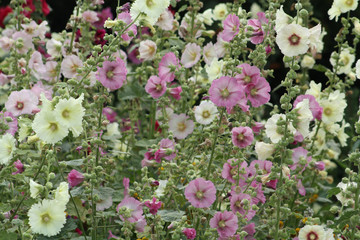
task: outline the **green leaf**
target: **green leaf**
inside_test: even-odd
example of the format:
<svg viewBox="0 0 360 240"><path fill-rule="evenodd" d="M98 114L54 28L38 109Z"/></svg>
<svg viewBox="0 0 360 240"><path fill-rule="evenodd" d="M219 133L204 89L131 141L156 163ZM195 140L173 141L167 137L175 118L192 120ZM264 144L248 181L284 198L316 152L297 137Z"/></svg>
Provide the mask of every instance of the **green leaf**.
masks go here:
<svg viewBox="0 0 360 240"><path fill-rule="evenodd" d="M156 139L142 139L144 140L140 140L135 143L135 146L144 147L148 147L154 144L157 144L158 140Z"/></svg>
<svg viewBox="0 0 360 240"><path fill-rule="evenodd" d="M181 220L182 216L186 215L184 211L179 211L163 210L159 210L158 213L164 221L168 222L179 221Z"/></svg>
<svg viewBox="0 0 360 240"><path fill-rule="evenodd" d="M80 218L82 222L85 222L86 220L86 216L88 213L87 209L82 206L82 200L76 197L74 198L73 198L78 211L79 211ZM74 202L70 200L67 206L67 212L70 216L74 216L78 217L75 207L73 203Z"/></svg>
<svg viewBox="0 0 360 240"><path fill-rule="evenodd" d="M320 64L315 64L317 65L314 65L313 69L321 72L325 72L329 69L324 66Z"/></svg>
<svg viewBox="0 0 360 240"><path fill-rule="evenodd" d="M178 11L179 13L186 10L188 6L189 5L184 4L186 5L181 6Z"/></svg>
<svg viewBox="0 0 360 240"><path fill-rule="evenodd" d="M333 188L328 191L327 198L333 197L332 196L337 194L341 192L341 189L338 187L334 187L336 188Z"/></svg>
<svg viewBox="0 0 360 240"><path fill-rule="evenodd" d="M63 161L59 162L62 163L62 162L64 163L68 166L74 167L75 166L79 166L83 165L84 159L75 159L77 160Z"/></svg>
<svg viewBox="0 0 360 240"><path fill-rule="evenodd" d="M11 233L9 233L5 231L0 231L0 240L17 240L17 234L13 232Z"/></svg>

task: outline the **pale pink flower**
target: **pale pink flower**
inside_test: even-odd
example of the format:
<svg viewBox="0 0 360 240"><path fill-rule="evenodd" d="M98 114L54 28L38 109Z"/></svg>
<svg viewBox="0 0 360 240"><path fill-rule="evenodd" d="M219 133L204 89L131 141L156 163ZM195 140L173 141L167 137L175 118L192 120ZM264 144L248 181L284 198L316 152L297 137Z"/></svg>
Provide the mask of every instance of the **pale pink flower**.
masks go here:
<svg viewBox="0 0 360 240"><path fill-rule="evenodd" d="M260 69L255 66L252 66L246 63L244 63L236 67L238 68L242 68L242 70L241 74L237 74L235 77L241 84L246 85L250 83L257 83L258 79L260 76Z"/></svg>
<svg viewBox="0 0 360 240"><path fill-rule="evenodd" d="M216 105L220 107L228 107L230 108L235 106L238 102L238 101L244 97L244 91L243 87L239 84L235 78L232 78L227 76L223 76L213 81L209 90L210 100Z"/></svg>
<svg viewBox="0 0 360 240"><path fill-rule="evenodd" d="M250 25L253 29L253 33L251 38L250 39L253 44L258 44L262 42L263 42L265 33L264 32L261 25L268 24L268 19L265 17L265 13L263 12L259 12L257 13L258 19L252 19L248 20L248 25Z"/></svg>
<svg viewBox="0 0 360 240"><path fill-rule="evenodd" d="M5 52L9 52L13 46L14 42L14 40L13 39L6 36L4 36L0 38L0 48Z"/></svg>
<svg viewBox="0 0 360 240"><path fill-rule="evenodd" d="M169 31L173 29L174 16L173 15L167 8L160 16L157 21L155 25L162 29L162 30Z"/></svg>
<svg viewBox="0 0 360 240"><path fill-rule="evenodd" d="M248 162L244 161L238 167L237 163L235 166L234 163L234 162L238 161L235 159L229 159L225 164L224 162L223 169L221 175L222 177L232 183L236 183L236 180L235 180L238 176L239 175L239 171L242 171L244 168L246 173L247 171L248 173L247 163ZM239 176L242 180L242 181L246 179L248 174L243 174Z"/></svg>
<svg viewBox="0 0 360 240"><path fill-rule="evenodd" d="M0 73L0 86L2 86L10 82L10 78L6 75L2 73Z"/></svg>
<svg viewBox="0 0 360 240"><path fill-rule="evenodd" d="M184 228L182 232L183 232L187 239L188 239L192 240L196 238L196 230L193 228Z"/></svg>
<svg viewBox="0 0 360 240"><path fill-rule="evenodd" d="M203 57L206 64L210 65L213 60L213 59L217 59L218 57L215 46L214 45L212 42L210 42L204 46L203 51Z"/></svg>
<svg viewBox="0 0 360 240"><path fill-rule="evenodd" d="M193 29L193 31L191 34L190 31L191 29L188 22L192 20L190 18L184 17L181 22L179 29L179 36L182 38L190 37L190 35L194 35L195 38L199 38L201 36L202 32L202 30L198 27ZM198 26L201 25L201 24L198 19L195 19L194 24L194 26Z"/></svg>
<svg viewBox="0 0 360 240"><path fill-rule="evenodd" d="M129 195L129 189L130 179L125 177L124 176L123 181L124 190L123 192L124 198L128 197Z"/></svg>
<svg viewBox="0 0 360 240"><path fill-rule="evenodd" d="M58 63L55 61L47 61L45 65L45 71L42 76L44 80L51 82L53 82L58 79L60 79L60 70L59 72L56 68Z"/></svg>
<svg viewBox="0 0 360 240"><path fill-rule="evenodd" d="M82 17L84 21L89 23L93 23L99 20L99 19L96 12L95 11L87 10L82 13Z"/></svg>
<svg viewBox="0 0 360 240"><path fill-rule="evenodd" d="M176 72L179 68L180 67L179 60L172 51L168 53L166 53L162 58L159 64L159 68L158 69L159 73L159 77L163 79L167 82L172 82L175 78L175 70Z"/></svg>
<svg viewBox="0 0 360 240"><path fill-rule="evenodd" d="M171 88L170 90L170 94L174 99L179 100L181 99L181 95L180 95L182 91L182 90L181 86L177 86L179 87Z"/></svg>
<svg viewBox="0 0 360 240"><path fill-rule="evenodd" d="M311 111L313 116L313 121L314 119L321 120L322 118L323 109L316 100L314 96L312 95L306 94L308 95L300 95L296 98L294 102L293 107L294 109L297 105L297 104L301 102L305 99L309 99L309 107Z"/></svg>
<svg viewBox="0 0 360 240"><path fill-rule="evenodd" d="M4 122L2 123L5 124L10 128L4 132L4 130L0 131L1 135L6 135L4 134L8 133L14 136L18 129L18 122L16 116L15 118L11 112L5 112L1 111L0 114L0 122ZM10 117L11 119L11 121L7 121L6 118L7 118Z"/></svg>
<svg viewBox="0 0 360 240"><path fill-rule="evenodd" d="M185 189L185 196L187 200L191 203L191 205L197 208L205 208L209 207L213 204L216 199L216 189L213 183L202 178L198 178L196 179L191 181Z"/></svg>
<svg viewBox="0 0 360 240"><path fill-rule="evenodd" d="M145 40L140 42L139 50L140 58L141 59L146 61L147 60L152 60L155 56L157 48L156 43L150 40Z"/></svg>
<svg viewBox="0 0 360 240"><path fill-rule="evenodd" d="M269 93L271 89L269 84L264 77L259 77L256 83L252 83L248 84L245 88L245 92L247 93L247 97L248 99L251 103L253 107L258 107L270 101L270 95Z"/></svg>
<svg viewBox="0 0 360 240"><path fill-rule="evenodd" d="M253 238L253 236L255 233L256 232L255 227L255 223L251 223L247 225L242 228L242 230L248 233L248 234L245 238L245 240L255 240L257 239Z"/></svg>
<svg viewBox="0 0 360 240"><path fill-rule="evenodd" d="M52 94L53 92L51 88L53 87L49 86L44 86L42 82L40 81L38 81L31 89L31 90L38 98L40 101L40 96L42 92L48 100L52 100Z"/></svg>
<svg viewBox="0 0 360 240"><path fill-rule="evenodd" d="M105 107L104 109L103 107L103 112L102 112L106 117L109 122L112 123L116 121L116 117L117 115L116 111L112 109L109 107Z"/></svg>
<svg viewBox="0 0 360 240"><path fill-rule="evenodd" d="M293 164L289 165L289 168L292 170L296 170L297 168L301 169L300 172L303 172L311 161L312 159L312 157L311 156L307 156L308 152L307 150L302 147L298 147L293 149L292 148L293 153L292 156ZM302 157L305 161L305 165L301 165L300 162L300 160Z"/></svg>
<svg viewBox="0 0 360 240"><path fill-rule="evenodd" d="M169 139L162 139L159 144L160 146L158 147L160 147L155 153L155 158L157 162L160 162L162 158L166 159L166 160L170 161L176 157L175 144L175 142ZM172 153L168 154L167 152L172 149Z"/></svg>
<svg viewBox="0 0 360 240"><path fill-rule="evenodd" d="M22 48L16 50L21 54L25 54L27 53L29 49L34 49L34 45L32 41L32 37L24 32L16 32L12 35L12 39L15 41L19 39L22 39L23 44Z"/></svg>
<svg viewBox="0 0 360 240"><path fill-rule="evenodd" d="M188 119L188 116L184 114L176 115L178 114L173 114L169 122L169 130L173 132L174 137L175 137L178 139L183 139L193 132L194 127L194 123L192 120Z"/></svg>
<svg viewBox="0 0 360 240"><path fill-rule="evenodd" d="M120 209L120 208L125 207L128 209L132 210L131 212L131 216L128 218L124 218L121 214L120 217L124 222L126 220L132 223L136 222L142 218L143 211L141 202L132 197L126 197L118 204L117 209L118 213Z"/></svg>
<svg viewBox="0 0 360 240"><path fill-rule="evenodd" d="M227 237L234 235L236 233L238 226L238 220L237 216L233 213L228 211L223 211L225 212L217 212L211 220L210 218L210 227L212 228L216 228L219 235L219 236L224 238Z"/></svg>
<svg viewBox="0 0 360 240"><path fill-rule="evenodd" d="M78 185L83 182L85 178L84 178L83 174L74 169L72 169L69 173L67 177L67 179L71 187L77 186Z"/></svg>
<svg viewBox="0 0 360 240"><path fill-rule="evenodd" d="M152 215L156 215L159 208L160 209L162 205L162 202L160 201L156 202L157 199L154 197L153 196L152 202L148 201L145 201L144 204L146 206L150 209L149 211Z"/></svg>
<svg viewBox="0 0 360 240"><path fill-rule="evenodd" d="M24 89L20 91L13 91L8 98L7 102L5 104L5 108L6 108L8 112L12 113L15 117L19 116L23 114L31 114L35 111L39 109L37 107L38 103L38 99L36 95L32 92L30 90Z"/></svg>
<svg viewBox="0 0 360 240"><path fill-rule="evenodd" d="M251 206L254 205L252 201L252 199L250 195L242 193L238 193L240 194L235 194L231 196L230 206L233 213L239 212L245 218L249 221L255 216L256 212L257 211L252 210ZM245 205L245 202L248 202L248 205ZM244 208L248 207L249 209L247 210Z"/></svg>
<svg viewBox="0 0 360 240"><path fill-rule="evenodd" d="M224 42L223 35L224 35L223 32L220 32L217 36L217 41L214 45L217 55L218 58L221 58L225 56L226 50L226 46L227 42L225 40Z"/></svg>
<svg viewBox="0 0 360 240"><path fill-rule="evenodd" d="M253 131L248 127L236 127L232 129L232 141L234 145L240 148L244 148L252 144L254 137Z"/></svg>
<svg viewBox="0 0 360 240"><path fill-rule="evenodd" d="M234 14L229 14L223 22L223 33L222 37L224 41L229 42L239 33L240 23L239 17Z"/></svg>
<svg viewBox="0 0 360 240"><path fill-rule="evenodd" d="M137 34L137 26L134 24L132 24L121 36L124 41L131 41ZM127 24L125 25L129 25L132 22L130 13L128 12L123 12L119 14L117 18L121 20ZM132 32L133 34L133 36L129 36L129 32Z"/></svg>
<svg viewBox="0 0 360 240"><path fill-rule="evenodd" d="M28 67L31 69L31 73L38 79L42 78L46 70L44 63L43 65L42 57L41 53L37 51L34 51L30 58L28 63Z"/></svg>
<svg viewBox="0 0 360 240"><path fill-rule="evenodd" d="M61 64L61 72L64 76L66 78L76 78L80 81L81 77L77 72L77 68L78 69L83 66L83 63L78 56L74 55L69 55L65 57Z"/></svg>
<svg viewBox="0 0 360 240"><path fill-rule="evenodd" d="M110 89L111 90L116 90L122 87L124 83L125 80L126 82L127 71L126 66L124 62L121 58L116 58L116 61L104 61L103 63L103 67L98 69L96 77L101 82L103 86Z"/></svg>
<svg viewBox="0 0 360 240"><path fill-rule="evenodd" d="M185 49L183 53L181 58L181 62L184 66L185 68L189 68L193 66L200 60L201 52L201 47L195 43L188 43L185 47Z"/></svg>
<svg viewBox="0 0 360 240"><path fill-rule="evenodd" d="M160 97L165 93L167 88L166 85L166 81L154 75L149 78L147 83L145 87L145 91L149 94L154 98L156 99Z"/></svg>

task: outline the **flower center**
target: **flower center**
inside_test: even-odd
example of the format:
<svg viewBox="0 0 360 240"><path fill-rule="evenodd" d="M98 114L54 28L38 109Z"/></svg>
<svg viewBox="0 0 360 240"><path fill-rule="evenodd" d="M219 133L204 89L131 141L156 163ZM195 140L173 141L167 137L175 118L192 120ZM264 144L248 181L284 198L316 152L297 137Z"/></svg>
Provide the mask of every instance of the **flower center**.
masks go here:
<svg viewBox="0 0 360 240"><path fill-rule="evenodd" d="M191 52L190 54L193 62L194 61L195 61L197 56L196 52Z"/></svg>
<svg viewBox="0 0 360 240"><path fill-rule="evenodd" d="M77 72L76 71L79 66L75 64L73 64L70 68L72 73L76 74Z"/></svg>
<svg viewBox="0 0 360 240"><path fill-rule="evenodd" d="M313 231L307 234L307 240L318 240L318 235L314 232Z"/></svg>
<svg viewBox="0 0 360 240"><path fill-rule="evenodd" d="M242 201L238 200L240 201L236 201L236 204L235 202L236 207L241 208L243 207Z"/></svg>
<svg viewBox="0 0 360 240"><path fill-rule="evenodd" d="M186 127L185 123L181 122L179 123L178 124L178 130L182 132L183 131L187 128Z"/></svg>
<svg viewBox="0 0 360 240"><path fill-rule="evenodd" d="M353 5L353 0L346 0L345 3L346 5L351 6Z"/></svg>
<svg viewBox="0 0 360 240"><path fill-rule="evenodd" d="M41 218L43 223L46 223L50 222L51 218L48 213L44 213L46 214L41 215Z"/></svg>
<svg viewBox="0 0 360 240"><path fill-rule="evenodd" d="M298 45L300 41L301 37L294 33L288 38L288 39L290 43L290 45Z"/></svg>
<svg viewBox="0 0 360 240"><path fill-rule="evenodd" d="M17 102L16 105L17 110L22 110L24 107L24 103L22 102Z"/></svg>
<svg viewBox="0 0 360 240"><path fill-rule="evenodd" d="M55 123L50 123L49 129L53 132L54 132L58 129L58 125Z"/></svg>
<svg viewBox="0 0 360 240"><path fill-rule="evenodd" d="M69 118L70 114L71 113L67 110L65 110L62 112L62 116L65 118Z"/></svg>
<svg viewBox="0 0 360 240"><path fill-rule="evenodd" d="M257 90L258 89L254 88L253 89L252 88L250 92L251 96L256 96L257 94Z"/></svg>
<svg viewBox="0 0 360 240"><path fill-rule="evenodd" d="M227 98L230 94L227 88L226 88L222 90L220 90L220 93L223 98Z"/></svg>
<svg viewBox="0 0 360 240"><path fill-rule="evenodd" d="M223 11L222 9L219 13L219 17L222 18L224 17L225 13L224 9Z"/></svg>
<svg viewBox="0 0 360 240"><path fill-rule="evenodd" d="M332 110L331 109L327 107L327 108L324 109L324 114L328 116L330 116L332 114Z"/></svg>
<svg viewBox="0 0 360 240"><path fill-rule="evenodd" d="M220 220L222 221L219 221L218 225L220 228L224 228L226 225L224 220Z"/></svg>
<svg viewBox="0 0 360 240"><path fill-rule="evenodd" d="M238 171L237 167L235 167L230 170L230 174L233 176L237 175Z"/></svg>
<svg viewBox="0 0 360 240"><path fill-rule="evenodd" d="M237 138L239 141L243 141L244 139L244 135L241 133L240 132L237 136Z"/></svg>
<svg viewBox="0 0 360 240"><path fill-rule="evenodd" d="M111 71L107 71L106 75L108 79L112 79L114 75L113 71L109 70Z"/></svg>
<svg viewBox="0 0 360 240"><path fill-rule="evenodd" d="M244 82L247 83L251 82L251 77L247 75L244 77Z"/></svg>
<svg viewBox="0 0 360 240"><path fill-rule="evenodd" d="M196 193L196 197L197 199L201 199L205 196L204 195L202 191L197 191Z"/></svg>
<svg viewBox="0 0 360 240"><path fill-rule="evenodd" d="M26 27L25 32L30 35L33 34L34 30L34 28L30 27L28 28L27 29Z"/></svg>
<svg viewBox="0 0 360 240"><path fill-rule="evenodd" d="M162 88L161 84L157 84L156 86L156 90L159 91L163 90L162 89Z"/></svg>
<svg viewBox="0 0 360 240"><path fill-rule="evenodd" d="M210 114L208 110L204 110L206 111L203 111L202 116L204 118L209 118L210 116Z"/></svg>
<svg viewBox="0 0 360 240"><path fill-rule="evenodd" d="M149 6L149 8L153 6L154 4L153 0L146 0L146 4L148 8Z"/></svg>
<svg viewBox="0 0 360 240"><path fill-rule="evenodd" d="M348 64L350 61L348 57L347 56L343 58L342 57L342 61L345 66L348 65Z"/></svg>

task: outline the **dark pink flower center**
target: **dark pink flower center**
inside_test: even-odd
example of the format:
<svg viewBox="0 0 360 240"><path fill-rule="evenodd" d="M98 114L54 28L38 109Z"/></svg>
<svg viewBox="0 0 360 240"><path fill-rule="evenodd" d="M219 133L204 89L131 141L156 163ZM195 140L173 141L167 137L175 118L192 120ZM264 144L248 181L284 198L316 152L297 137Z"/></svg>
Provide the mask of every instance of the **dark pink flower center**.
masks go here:
<svg viewBox="0 0 360 240"><path fill-rule="evenodd" d="M319 238L317 234L318 233L316 233L312 231L307 234L307 238L305 239L310 240L318 240Z"/></svg>
<svg viewBox="0 0 360 240"><path fill-rule="evenodd" d="M161 84L157 84L156 86L156 90L159 91L163 90L162 89L162 88Z"/></svg>
<svg viewBox="0 0 360 240"><path fill-rule="evenodd" d="M16 105L16 109L18 110L22 110L24 107L24 103L22 102L17 102Z"/></svg>
<svg viewBox="0 0 360 240"><path fill-rule="evenodd" d="M237 138L239 141L243 141L244 139L244 135L241 133L240 132L237 136Z"/></svg>
<svg viewBox="0 0 360 240"><path fill-rule="evenodd" d="M290 43L290 45L298 45L300 43L301 37L294 33L288 38L288 39Z"/></svg>

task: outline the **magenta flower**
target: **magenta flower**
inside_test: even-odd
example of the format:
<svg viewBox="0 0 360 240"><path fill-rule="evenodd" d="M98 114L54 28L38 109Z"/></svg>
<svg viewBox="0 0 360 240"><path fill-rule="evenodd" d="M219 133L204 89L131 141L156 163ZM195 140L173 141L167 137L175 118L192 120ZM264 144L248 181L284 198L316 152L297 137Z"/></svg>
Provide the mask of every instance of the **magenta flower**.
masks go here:
<svg viewBox="0 0 360 240"><path fill-rule="evenodd" d="M240 148L244 148L252 144L254 137L253 131L248 127L236 127L232 129L232 141L234 145Z"/></svg>
<svg viewBox="0 0 360 240"><path fill-rule="evenodd" d="M125 41L130 41L134 38L133 37L137 35L137 26L134 24L132 24L121 36L121 38ZM125 25L129 25L132 22L130 13L128 12L123 12L119 14L117 18L121 20L127 24ZM131 36L129 36L129 32L131 32L134 34Z"/></svg>
<svg viewBox="0 0 360 240"><path fill-rule="evenodd" d="M240 194L235 194L231 196L230 207L233 212L234 213L238 212L245 218L249 221L255 216L256 212L257 211L252 210L251 206L254 205L252 201L252 199L250 195L242 193L238 193ZM248 210L244 209L246 208L249 207L249 209Z"/></svg>
<svg viewBox="0 0 360 240"><path fill-rule="evenodd" d="M108 18L113 19L113 15L111 11L111 8L109 7L107 7L102 10L102 11L97 13L97 16L99 20L93 23L93 25L97 28L103 28L105 22Z"/></svg>
<svg viewBox="0 0 360 240"><path fill-rule="evenodd" d="M247 93L247 97L248 99L251 103L253 107L258 107L270 101L270 95L269 93L271 89L269 84L264 77L259 77L257 82L256 84L252 83L248 84L245 88L245 92Z"/></svg>
<svg viewBox="0 0 360 240"><path fill-rule="evenodd" d="M316 100L314 96L312 95L306 94L308 95L300 95L296 98L294 102L293 107L294 109L297 105L297 104L301 102L305 99L309 99L309 107L311 111L313 116L313 121L316 117L316 119L321 120L322 118L323 109Z"/></svg>
<svg viewBox="0 0 360 240"><path fill-rule="evenodd" d="M13 91L8 98L7 102L5 104L5 108L6 108L8 112L12 113L14 117L21 116L19 115L26 114L32 114L32 113L37 111L38 100L37 96L30 90L24 89L20 91Z"/></svg>
<svg viewBox="0 0 360 240"><path fill-rule="evenodd" d="M166 160L170 161L176 157L175 146L175 142L169 139L162 139L160 142L160 147L155 153L155 160L158 162L160 162L162 158L166 159ZM169 150L173 152L172 153L168 153Z"/></svg>
<svg viewBox="0 0 360 240"><path fill-rule="evenodd" d="M154 75L149 78L147 83L145 87L145 91L149 94L154 98L156 99L160 97L165 93L167 88L166 85L166 81Z"/></svg>
<svg viewBox="0 0 360 240"><path fill-rule="evenodd" d="M159 77L167 82L172 82L175 78L175 70L176 72L179 68L180 67L179 60L172 51L168 53L166 53L162 58L159 64L159 68L158 69L159 73Z"/></svg>
<svg viewBox="0 0 360 240"><path fill-rule="evenodd" d="M150 209L149 211L152 215L156 215L159 208L160 209L162 205L162 202L160 201L156 202L157 199L154 196L152 202L149 201L145 201L144 204L146 206Z"/></svg>
<svg viewBox="0 0 360 240"><path fill-rule="evenodd" d="M109 235L107 239L108 239L108 240L113 238L114 239L119 239L119 237L118 237L111 232L111 230L109 230Z"/></svg>
<svg viewBox="0 0 360 240"><path fill-rule="evenodd" d="M250 25L253 29L253 34L251 38L250 39L253 44L258 44L262 42L263 42L265 33L264 32L262 28L262 25L268 23L268 19L265 17L265 13L263 12L259 12L257 13L258 19L252 19L248 20L248 25Z"/></svg>
<svg viewBox="0 0 360 240"><path fill-rule="evenodd" d="M255 223L251 223L247 225L242 228L242 230L248 233L248 234L245 238L245 240L255 240L255 238L253 238L253 234L254 235L256 231L255 230Z"/></svg>
<svg viewBox="0 0 360 240"><path fill-rule="evenodd" d="M317 163L316 161L315 166L318 170L323 171L325 168L325 163L321 161L318 162Z"/></svg>
<svg viewBox="0 0 360 240"><path fill-rule="evenodd" d="M1 122L9 127L9 129L4 132L2 131L0 131L0 133L4 135L4 134L8 133L14 136L18 129L18 122L16 116L15 118L11 112L2 112L1 110L0 115L0 122ZM11 121L7 121L6 119L7 117L11 118Z"/></svg>
<svg viewBox="0 0 360 240"><path fill-rule="evenodd" d="M187 239L188 239L192 240L196 238L196 230L193 228L184 228L182 232L183 232Z"/></svg>
<svg viewBox="0 0 360 240"><path fill-rule="evenodd" d="M24 165L20 162L22 161L18 160L14 162L14 166L17 170L16 172L12 172L12 175L15 175L23 172L24 170Z"/></svg>
<svg viewBox="0 0 360 240"><path fill-rule="evenodd" d="M170 94L174 99L179 100L181 99L181 95L180 95L182 91L182 90L181 86L180 86L170 89Z"/></svg>
<svg viewBox="0 0 360 240"><path fill-rule="evenodd" d="M259 134L262 129L264 128L264 124L259 122L255 122L255 124L256 125L252 126L252 129L255 134Z"/></svg>
<svg viewBox="0 0 360 240"><path fill-rule="evenodd" d="M249 167L249 172L250 172L249 176L253 176L256 175L257 177L256 170L256 165L258 166L258 170L259 170L263 173L260 175L265 182L265 180L269 178L266 178L270 175L271 171L272 163L271 161L263 160L256 160L252 161ZM266 182L266 186L270 187L271 188L276 189L277 180L269 180L267 181Z"/></svg>
<svg viewBox="0 0 360 240"><path fill-rule="evenodd" d="M188 43L185 47L185 49L183 53L181 58L181 62L185 68L189 68L193 66L200 60L201 54L201 47L195 43Z"/></svg>
<svg viewBox="0 0 360 240"><path fill-rule="evenodd" d="M228 211L223 211L225 212L217 212L211 220L210 218L210 227L212 228L216 228L218 232L219 236L223 238L231 236L235 234L238 228L238 220L237 216L233 213Z"/></svg>
<svg viewBox="0 0 360 240"><path fill-rule="evenodd" d="M126 197L118 204L117 209L118 213L120 209L120 208L125 207L131 210L131 215L130 217L125 219L121 214L120 217L124 222L126 220L132 223L136 222L144 217L141 215L143 214L142 205L139 201L132 197Z"/></svg>
<svg viewBox="0 0 360 240"><path fill-rule="evenodd" d="M186 198L194 207L199 208L205 208L209 207L213 204L216 199L216 189L214 185L211 181L207 181L202 178L198 178L196 179L191 181L188 185L185 190L185 196Z"/></svg>
<svg viewBox="0 0 360 240"><path fill-rule="evenodd" d="M224 41L229 42L239 33L240 22L239 17L234 14L231 14L227 16L227 17L223 22L223 28L224 28L222 37Z"/></svg>
<svg viewBox="0 0 360 240"><path fill-rule="evenodd" d="M242 70L241 74L237 74L235 77L241 84L246 85L250 83L257 83L258 79L260 76L260 70L258 67L249 65L250 64L244 63L236 67L241 68L242 68Z"/></svg>
<svg viewBox="0 0 360 240"><path fill-rule="evenodd" d="M224 162L222 173L222 177L232 183L236 183L235 179L239 173L239 170L245 169L246 171L244 172L249 172L247 166L247 162L243 161L240 165L240 167L237 165L235 165L232 163L236 161L236 159L229 159L225 164ZM247 174L245 175L241 175L240 177L241 181L243 181L247 179Z"/></svg>
<svg viewBox="0 0 360 240"><path fill-rule="evenodd" d="M129 187L130 179L125 177L124 176L123 181L124 190L123 192L124 198L128 197L129 195Z"/></svg>
<svg viewBox="0 0 360 240"><path fill-rule="evenodd" d="M226 107L231 108L235 106L238 102L238 101L244 97L244 90L242 86L237 82L235 78L224 76L225 77L220 77L220 78L213 81L211 86L209 90L210 100L216 105L220 107Z"/></svg>
<svg viewBox="0 0 360 240"><path fill-rule="evenodd" d="M116 58L116 61L111 62L109 61L104 61L103 63L103 67L98 69L96 76L98 80L102 83L103 86L110 89L111 90L116 90L122 87L122 86L125 80L126 82L127 71L126 66L124 62L121 58Z"/></svg>
<svg viewBox="0 0 360 240"><path fill-rule="evenodd" d="M84 177L83 174L74 169L73 170L72 169L68 175L67 179L71 187L77 186L78 185L84 181Z"/></svg>
<svg viewBox="0 0 360 240"><path fill-rule="evenodd" d="M109 107L105 107L102 112L106 117L109 122L112 123L116 121L116 117L117 115L116 111L112 109Z"/></svg>

